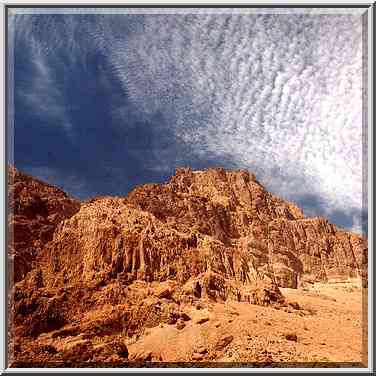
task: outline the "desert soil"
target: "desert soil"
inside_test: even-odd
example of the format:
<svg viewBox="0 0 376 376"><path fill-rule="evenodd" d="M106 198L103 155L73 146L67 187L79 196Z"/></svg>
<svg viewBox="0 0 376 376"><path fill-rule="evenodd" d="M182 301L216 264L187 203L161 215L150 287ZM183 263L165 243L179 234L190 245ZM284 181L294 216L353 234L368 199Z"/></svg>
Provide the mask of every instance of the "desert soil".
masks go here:
<svg viewBox="0 0 376 376"><path fill-rule="evenodd" d="M289 303L286 307L263 306L240 302L217 303L209 300L202 300L198 303L181 307L189 317L180 328L176 323L171 325L164 323L152 328L145 328L143 334L129 338L121 335L91 338L94 348L120 339L126 344L129 352L129 362L136 361L142 366L151 360L155 362L188 363L192 366L204 366L212 364L228 366L243 366L250 362L265 366L320 367L327 363L336 363L336 366L348 367L366 363L365 336L362 325L368 321L361 313L365 311L364 300L367 289L362 288L360 282L350 281L346 282L322 284L316 283L308 288L300 289L281 288ZM53 332L37 337L38 346L52 345L59 351L66 351L84 340L79 336L53 338ZM114 364L120 359L114 358Z"/></svg>
<svg viewBox="0 0 376 376"><path fill-rule="evenodd" d="M158 351L164 360L169 362L184 361L191 361L193 356L206 348L207 352L203 354L202 361L214 360L220 362L360 362L364 361L362 323L362 289L360 283L352 283L318 284L306 291L285 288L281 290L289 301L298 303L300 310L289 307L278 309L243 303L231 302L227 304L209 303L207 309L197 310L194 306L187 312L192 318L181 331L170 325L163 325L149 330L136 342L128 347L131 354L143 351ZM215 349L215 345L220 339L233 335L233 340L224 348ZM196 324L198 318L206 316L210 318L206 323ZM285 339L290 333L291 339Z"/></svg>

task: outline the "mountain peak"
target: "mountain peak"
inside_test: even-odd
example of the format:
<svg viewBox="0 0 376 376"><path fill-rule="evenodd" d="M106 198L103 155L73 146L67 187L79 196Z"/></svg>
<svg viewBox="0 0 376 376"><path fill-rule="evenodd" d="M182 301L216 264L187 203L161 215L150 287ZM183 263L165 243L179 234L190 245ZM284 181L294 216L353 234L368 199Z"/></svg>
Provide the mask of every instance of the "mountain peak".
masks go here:
<svg viewBox="0 0 376 376"><path fill-rule="evenodd" d="M367 282L367 244L365 239L337 228L323 218L306 218L298 207L267 192L251 173L244 170L230 171L220 168L197 171L182 167L166 184L148 184L137 187L125 197L98 197L81 204L49 185L22 174L11 167L9 184L11 257L14 264L14 296L15 330L19 338L37 337L42 333L52 333L51 342L57 336L84 334L88 336L102 336L125 332L130 336L139 333L146 327L154 327L163 322L173 322L174 318L183 317L182 307L231 301L273 306L279 309L287 304L280 288L300 288L310 281L324 282L333 279L361 278L365 286Z"/></svg>

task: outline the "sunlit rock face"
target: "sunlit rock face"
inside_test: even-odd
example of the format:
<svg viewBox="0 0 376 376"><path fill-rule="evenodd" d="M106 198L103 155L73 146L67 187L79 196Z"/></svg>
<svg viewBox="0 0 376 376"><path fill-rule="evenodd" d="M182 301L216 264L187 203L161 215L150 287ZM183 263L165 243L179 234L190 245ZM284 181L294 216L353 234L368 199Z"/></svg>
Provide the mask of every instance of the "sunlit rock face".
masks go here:
<svg viewBox="0 0 376 376"><path fill-rule="evenodd" d="M269 284L284 287L297 288L300 280L305 277L321 281L333 278L366 277L367 242L357 235L341 230L323 218L306 218L298 207L267 192L254 175L245 170L229 171L219 168L196 172L188 168L182 168L165 184L150 184L137 187L126 197L99 197L80 204L46 185L45 192L51 191L50 206L46 215L55 218L50 236L40 245L43 249L38 258L43 268L45 284L57 286L69 283L91 283L95 281L105 283L117 278L150 282L172 279L183 285L193 278L208 272L222 277L226 284L237 286L241 283L251 286L267 279ZM28 198L19 212L29 210ZM45 230L41 226L38 239L42 238ZM63 215L63 206L67 214Z"/></svg>
<svg viewBox="0 0 376 376"><path fill-rule="evenodd" d="M22 280L31 269L35 259L45 244L51 240L56 227L62 220L70 217L76 213L80 207L79 201L69 197L61 190L53 186L40 181L24 174L18 171L14 166L8 166L8 225L9 245L10 249L9 253L14 269L11 268L12 279L16 282Z"/></svg>

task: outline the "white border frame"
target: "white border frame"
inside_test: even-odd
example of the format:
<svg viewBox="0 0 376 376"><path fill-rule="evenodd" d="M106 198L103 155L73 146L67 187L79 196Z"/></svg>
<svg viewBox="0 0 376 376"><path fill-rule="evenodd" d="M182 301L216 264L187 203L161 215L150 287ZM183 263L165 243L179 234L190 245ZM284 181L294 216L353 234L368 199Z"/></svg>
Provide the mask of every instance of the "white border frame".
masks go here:
<svg viewBox="0 0 376 376"><path fill-rule="evenodd" d="M130 6L150 5L163 7L168 6L200 6L204 5L221 6L235 6L244 5L253 6L274 5L291 7L295 5L320 6L327 7L333 5L343 5L346 9L346 5L369 6L366 10L368 18L368 96L368 198L368 223L372 225L368 229L368 248L372 250L368 254L368 305L368 368L224 368L6 368L6 359L5 342L7 334L5 318L6 304L1 313L0 336L2 340L0 344L0 351L3 355L0 359L0 369L5 373L68 373L72 372L83 373L96 373L100 372L117 373L173 373L180 372L185 373L200 372L215 373L219 372L238 373L250 372L263 373L315 373L319 372L332 373L372 373L374 365L373 352L373 272L373 211L373 120L373 44L373 4L369 2L344 0L333 0L329 3L325 1L294 0L286 1L270 0L258 1L254 3L248 0L238 0L232 5L230 1L210 0L203 1L197 0L178 3L172 0L166 0L162 3L154 0L140 0L136 3L122 0L113 0L107 4L97 1L82 0L78 2L73 0L57 1L40 0L37 4L31 0L17 1L8 1L4 2L1 0L0 14L3 37L1 41L3 54L1 55L0 64L3 80L2 100L0 108L3 115L3 126L1 134L3 145L1 156L2 167L6 165L5 142L6 115L5 111L6 85L5 57L6 37L5 29L6 5L13 6L68 6L77 7L81 5L86 6L100 7L101 5L110 6L118 5L123 7ZM5 169L2 169L1 179L2 179L0 204L4 213L1 220L0 238L4 240L1 242L2 257L0 265L1 275L5 276L6 246L5 242L6 216L6 180ZM3 305L6 301L7 291L3 282L0 295ZM331 10L338 12L339 8L325 8Z"/></svg>

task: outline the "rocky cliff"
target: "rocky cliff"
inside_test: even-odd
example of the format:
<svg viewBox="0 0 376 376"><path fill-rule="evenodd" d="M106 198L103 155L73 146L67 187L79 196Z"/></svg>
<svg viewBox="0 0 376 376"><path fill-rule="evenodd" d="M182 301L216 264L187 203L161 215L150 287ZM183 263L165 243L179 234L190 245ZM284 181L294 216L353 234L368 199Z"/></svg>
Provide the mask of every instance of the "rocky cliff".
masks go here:
<svg viewBox="0 0 376 376"><path fill-rule="evenodd" d="M51 240L56 227L63 219L70 217L79 211L80 205L78 201L67 196L64 192L59 189L22 173L12 166L8 166L8 238L10 262L12 277L15 282L22 280L31 269L35 259L45 244Z"/></svg>
<svg viewBox="0 0 376 376"><path fill-rule="evenodd" d="M60 190L9 168L9 212L10 253L14 258L15 279L14 300L14 323L17 336L33 336L65 328L61 336L83 333L88 336L124 331L131 334L146 326L154 326L164 320L175 321L180 317L179 304L206 299L217 301L233 300L259 304L278 304L285 301L278 287L296 288L310 280L323 281L333 278L361 277L366 286L367 276L367 241L359 236L342 230L322 218L306 218L298 207L267 192L254 176L246 171L228 171L219 168L193 172L190 168L179 169L169 182L163 185L151 184L137 187L125 197L98 197L80 204Z"/></svg>
<svg viewBox="0 0 376 376"><path fill-rule="evenodd" d="M202 172L180 169L166 185L149 185L138 187L125 198L103 197L83 203L80 212L59 224L50 243L45 247L41 262L45 262L45 269L51 277L50 283L76 283L78 276L81 283L99 279L108 281L114 278L138 279L149 282L173 279L183 284L193 277L209 271L237 283L255 283L262 277L274 279L278 286L296 288L299 280L306 278L324 281L331 278L364 276L367 251L366 241L357 235L341 230L323 218L305 218L299 208L268 193L254 177L246 171L228 172L222 169L212 169Z"/></svg>

